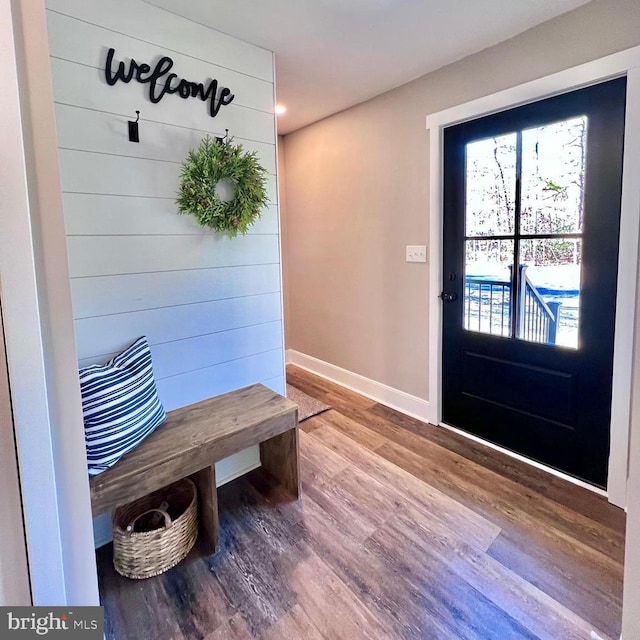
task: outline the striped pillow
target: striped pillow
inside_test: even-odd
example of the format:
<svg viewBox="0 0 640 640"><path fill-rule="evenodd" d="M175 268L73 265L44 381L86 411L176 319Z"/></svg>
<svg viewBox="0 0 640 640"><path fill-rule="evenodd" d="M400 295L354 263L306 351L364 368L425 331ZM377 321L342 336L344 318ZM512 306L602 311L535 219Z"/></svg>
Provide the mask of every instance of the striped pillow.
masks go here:
<svg viewBox="0 0 640 640"><path fill-rule="evenodd" d="M97 475L112 466L125 454L133 449L158 426L166 419L166 414L158 396L153 374L151 354L146 338L142 336L126 350L103 365L92 365L79 370L89 475Z"/></svg>

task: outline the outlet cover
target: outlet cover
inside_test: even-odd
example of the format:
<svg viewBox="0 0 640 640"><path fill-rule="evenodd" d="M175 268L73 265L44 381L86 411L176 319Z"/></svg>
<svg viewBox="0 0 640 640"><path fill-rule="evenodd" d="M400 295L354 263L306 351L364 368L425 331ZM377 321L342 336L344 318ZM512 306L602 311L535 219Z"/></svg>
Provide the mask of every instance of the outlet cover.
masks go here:
<svg viewBox="0 0 640 640"><path fill-rule="evenodd" d="M427 249L426 245L406 245L406 262L416 262L427 263Z"/></svg>

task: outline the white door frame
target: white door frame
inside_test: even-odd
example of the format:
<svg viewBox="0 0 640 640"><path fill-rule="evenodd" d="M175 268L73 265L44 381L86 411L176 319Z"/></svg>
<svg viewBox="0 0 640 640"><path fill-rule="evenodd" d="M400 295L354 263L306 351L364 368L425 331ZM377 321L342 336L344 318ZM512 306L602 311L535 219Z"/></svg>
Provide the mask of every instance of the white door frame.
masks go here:
<svg viewBox="0 0 640 640"><path fill-rule="evenodd" d="M442 284L443 148L443 129L449 126L619 76L627 75L627 92L618 273L617 304L615 329L611 429L611 444L607 493L609 501L621 507L626 507L626 500L633 361L634 319L637 278L636 267L639 253L640 205L640 45L485 97L432 114L427 117L427 128L430 134L430 235L431 240L429 290L429 398L434 424L441 424L442 360L442 331L441 302L438 297Z"/></svg>
<svg viewBox="0 0 640 640"><path fill-rule="evenodd" d="M0 158L0 286L7 360L25 527L32 600L34 605L99 605L95 551L93 543L91 509L74 332L55 127L55 117L44 0L13 0L0 2L0 70L5 83L0 108L4 136Z"/></svg>
<svg viewBox="0 0 640 640"><path fill-rule="evenodd" d="M64 574L54 468L41 328L39 318L39 304L27 182L27 173L19 96L19 84L13 27L15 20L10 2L0 2L0 67L6 86L0 109L4 132L3 149L0 159L0 174L2 197L0 201L0 279L8 369L23 496L23 503L31 577L31 585L34 603L57 603L56 598L65 595ZM30 484L39 486L37 491L24 492Z"/></svg>
<svg viewBox="0 0 640 640"><path fill-rule="evenodd" d="M19 605L28 606L32 604L26 549L24 519L22 508L16 448L6 356L1 304L0 305L0 488L0 522L2 522L2 535L0 535L0 606Z"/></svg>

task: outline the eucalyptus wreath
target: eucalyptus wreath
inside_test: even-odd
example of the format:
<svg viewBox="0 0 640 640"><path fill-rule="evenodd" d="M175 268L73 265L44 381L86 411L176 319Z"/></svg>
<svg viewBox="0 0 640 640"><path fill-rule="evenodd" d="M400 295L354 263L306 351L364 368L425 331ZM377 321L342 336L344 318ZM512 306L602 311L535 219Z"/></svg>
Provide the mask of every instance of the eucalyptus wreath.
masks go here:
<svg viewBox="0 0 640 640"><path fill-rule="evenodd" d="M250 226L260 217L262 208L267 204L266 181L266 170L259 164L255 152L245 152L240 144L232 144L232 138L222 141L207 136L202 141L199 147L190 151L182 166L179 190L177 201L179 213L194 215L201 226L208 227L234 237L240 233L245 234ZM231 184L234 190L232 198L227 201L221 198L217 188L222 180Z"/></svg>

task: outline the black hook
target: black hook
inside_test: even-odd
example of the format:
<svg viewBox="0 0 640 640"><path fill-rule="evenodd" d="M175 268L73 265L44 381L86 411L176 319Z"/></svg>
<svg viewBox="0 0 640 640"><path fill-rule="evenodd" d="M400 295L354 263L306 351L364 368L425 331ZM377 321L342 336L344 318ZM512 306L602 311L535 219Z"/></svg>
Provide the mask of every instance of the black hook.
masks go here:
<svg viewBox="0 0 640 640"><path fill-rule="evenodd" d="M225 128L225 136L223 137L216 137L216 141L220 144L224 144L229 142L229 130Z"/></svg>
<svg viewBox="0 0 640 640"><path fill-rule="evenodd" d="M140 111L136 110L137 117L135 121L128 121L129 133L129 141L139 143L139 126L138 124L140 116Z"/></svg>

